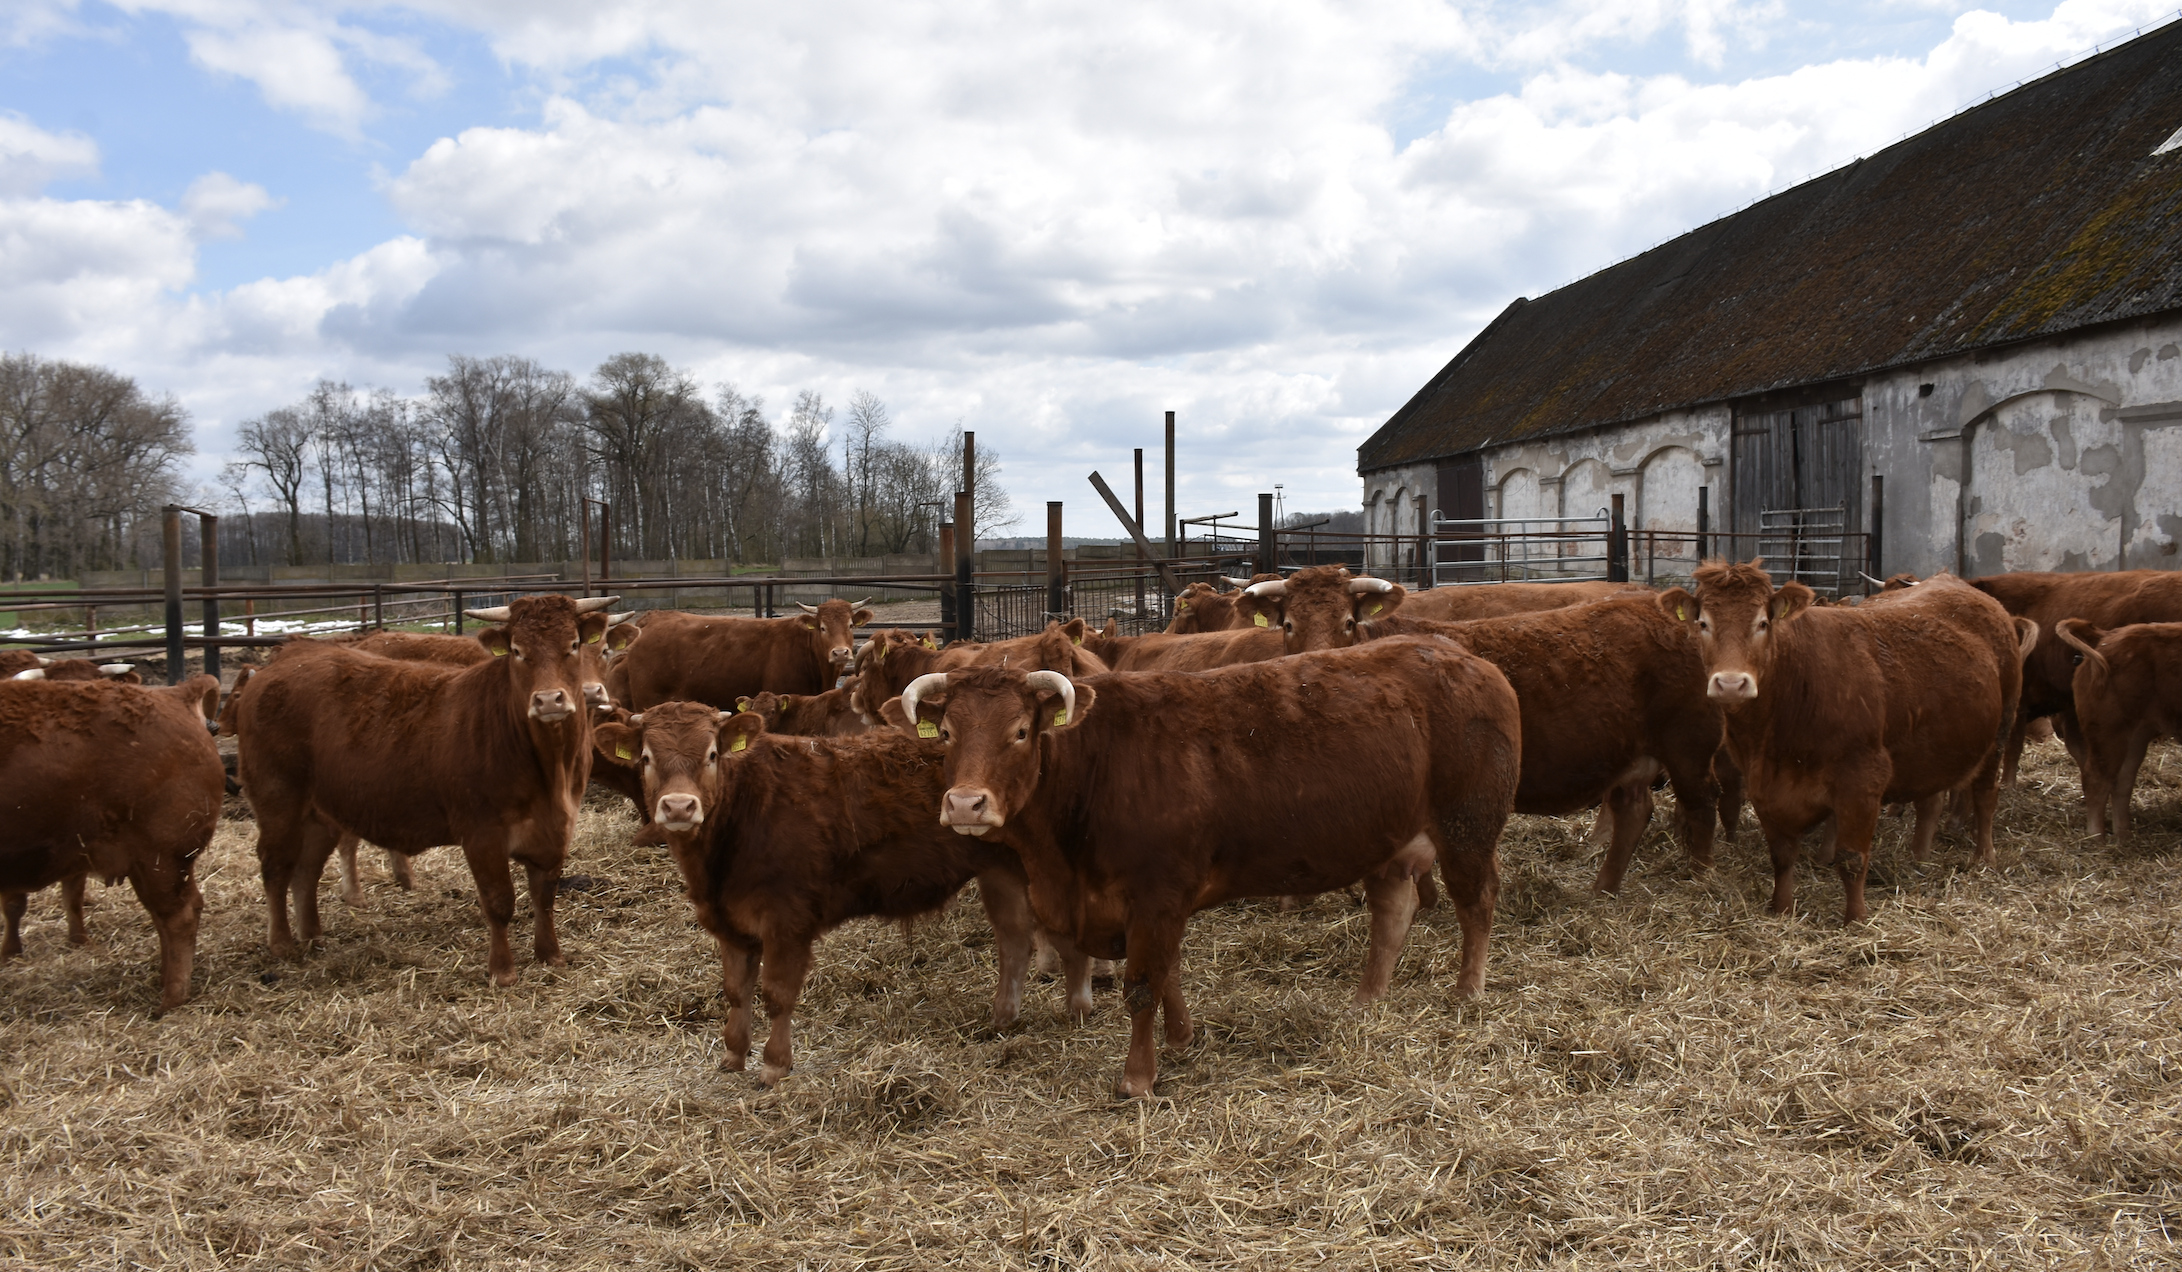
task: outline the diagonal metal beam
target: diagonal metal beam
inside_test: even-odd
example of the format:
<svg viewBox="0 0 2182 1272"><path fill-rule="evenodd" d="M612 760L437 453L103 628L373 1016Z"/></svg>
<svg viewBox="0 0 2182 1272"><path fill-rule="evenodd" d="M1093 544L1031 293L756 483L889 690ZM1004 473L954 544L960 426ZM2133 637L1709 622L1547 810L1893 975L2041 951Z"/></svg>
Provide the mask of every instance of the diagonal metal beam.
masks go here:
<svg viewBox="0 0 2182 1272"><path fill-rule="evenodd" d="M1173 570L1152 547L1138 523L1115 495L1101 475L1093 470L1088 479L1146 557L1155 567L1172 594L1178 594L1184 590Z"/></svg>

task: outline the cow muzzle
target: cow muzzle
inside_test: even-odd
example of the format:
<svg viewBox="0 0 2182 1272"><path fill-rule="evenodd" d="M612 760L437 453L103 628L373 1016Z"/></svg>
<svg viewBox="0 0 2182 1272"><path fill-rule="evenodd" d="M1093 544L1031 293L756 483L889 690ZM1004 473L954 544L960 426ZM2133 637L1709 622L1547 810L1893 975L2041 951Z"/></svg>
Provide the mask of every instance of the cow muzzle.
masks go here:
<svg viewBox="0 0 2182 1272"><path fill-rule="evenodd" d="M575 712L569 696L564 690L555 689L535 692L531 696L529 712L531 718L542 723L558 723L566 720Z"/></svg>
<svg viewBox="0 0 2182 1272"><path fill-rule="evenodd" d="M660 797L657 802L654 819L657 824L668 830L683 831L693 829L702 822L704 815L701 801L697 796L689 794L667 794Z"/></svg>
<svg viewBox="0 0 2182 1272"><path fill-rule="evenodd" d="M1003 824L1004 820L989 792L976 787L955 787L945 793L941 814L941 824L965 835L980 836Z"/></svg>
<svg viewBox="0 0 2182 1272"><path fill-rule="evenodd" d="M583 694L586 705L594 710L609 710L613 705L612 696L602 682L588 682L583 685Z"/></svg>
<svg viewBox="0 0 2182 1272"><path fill-rule="evenodd" d="M1708 679L1707 692L1709 698L1718 702L1732 703L1749 701L1758 697L1758 684L1756 676L1751 672L1723 671L1714 673Z"/></svg>

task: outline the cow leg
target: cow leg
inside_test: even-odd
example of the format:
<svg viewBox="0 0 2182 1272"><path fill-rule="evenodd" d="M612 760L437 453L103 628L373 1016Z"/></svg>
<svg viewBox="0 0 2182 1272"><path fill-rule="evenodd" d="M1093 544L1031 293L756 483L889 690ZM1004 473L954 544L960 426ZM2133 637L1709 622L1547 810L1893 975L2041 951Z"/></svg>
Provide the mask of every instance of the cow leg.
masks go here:
<svg viewBox="0 0 2182 1272"><path fill-rule="evenodd" d="M1844 923L1855 923L1868 919L1864 888L1879 812L1878 802L1857 801L1836 808L1834 819L1839 828L1838 850L1834 865L1844 891Z"/></svg>
<svg viewBox="0 0 2182 1272"><path fill-rule="evenodd" d="M1774 890L1770 905L1772 914L1781 915L1792 913L1794 905L1795 871L1800 855L1800 834L1784 832L1766 823L1761 816L1760 825L1766 836L1774 869ZM1829 817L1829 828L1834 824Z"/></svg>
<svg viewBox="0 0 2182 1272"><path fill-rule="evenodd" d="M62 880L63 903L68 926L68 939L71 944L80 946L88 944L89 940L85 916L87 872L79 871Z"/></svg>
<svg viewBox="0 0 2182 1272"><path fill-rule="evenodd" d="M2118 771L2111 785L2112 823L2117 846L2125 846L2130 839L2133 821L2131 807L2133 788L2149 746L2157 734L2147 731L2130 736Z"/></svg>
<svg viewBox="0 0 2182 1272"><path fill-rule="evenodd" d="M2080 773L2086 761L2086 754L2083 733L2073 707L2068 707L2052 716L2055 734L2062 740Z"/></svg>
<svg viewBox="0 0 2182 1272"><path fill-rule="evenodd" d="M2007 734L2001 783L2012 788L2016 783L2020 759L2026 743L2027 733L2031 720L2027 712L2019 708Z"/></svg>
<svg viewBox="0 0 2182 1272"><path fill-rule="evenodd" d="M728 1008L723 1023L723 1053L719 1066L725 1071L740 1071L745 1068L751 1037L751 1001L758 969L758 961L755 953L727 940L715 937L723 974L723 996Z"/></svg>
<svg viewBox="0 0 2182 1272"><path fill-rule="evenodd" d="M0 939L0 962L22 955L23 949L20 934L22 920L27 910L28 892L10 891L0 895L0 910L4 910L5 928L4 939Z"/></svg>
<svg viewBox="0 0 2182 1272"><path fill-rule="evenodd" d="M1929 862L1932 847L1938 831L1946 793L1939 791L1914 801L1915 825L1912 838L1911 853L1912 861L1919 864Z"/></svg>
<svg viewBox="0 0 2182 1272"><path fill-rule="evenodd" d="M763 952L759 972L759 986L771 1025L770 1033L762 1054L763 1064L758 1078L763 1086L775 1086L792 1068L792 1012L798 1000L812 960L812 953L809 941L782 944L768 942Z"/></svg>
<svg viewBox="0 0 2182 1272"><path fill-rule="evenodd" d="M335 848L340 875L340 899L349 907L360 908L366 903L360 881L357 857L359 837L353 833L343 830Z"/></svg>
<svg viewBox="0 0 2182 1272"><path fill-rule="evenodd" d="M1745 801L1745 787L1744 776L1723 747L1714 756L1712 770L1719 787L1718 815L1722 838L1729 849L1733 849L1737 843L1740 818Z"/></svg>
<svg viewBox="0 0 2182 1272"><path fill-rule="evenodd" d="M266 800L257 807L259 826L256 848L267 907L269 949L278 958L291 959L300 956L300 946L291 927L289 907L290 883L295 873L300 840L306 815L286 809L274 810Z"/></svg>
<svg viewBox="0 0 2182 1272"><path fill-rule="evenodd" d="M1417 890L1406 865L1379 870L1365 879L1365 891L1371 916L1366 967L1353 999L1356 1006L1372 1002L1386 994L1417 908ZM1429 870L1431 862L1428 857L1424 867Z"/></svg>
<svg viewBox="0 0 2182 1272"><path fill-rule="evenodd" d="M414 891L413 863L410 856L390 850L386 850L387 863L393 880L401 891Z"/></svg>
<svg viewBox="0 0 2182 1272"><path fill-rule="evenodd" d="M1036 930L1036 938L1064 975L1066 1011L1073 1022L1080 1024L1088 1018L1092 1010L1093 961L1069 938L1041 927Z"/></svg>
<svg viewBox="0 0 2182 1272"><path fill-rule="evenodd" d="M1497 843L1505 816L1490 818L1489 829L1473 829L1466 818L1442 834L1438 847L1441 878L1457 914L1462 934L1462 958L1455 989L1456 998L1472 997L1483 991L1486 959L1499 885ZM1459 837L1467 829L1470 838Z"/></svg>
<svg viewBox="0 0 2182 1272"><path fill-rule="evenodd" d="M1179 954L1175 964L1170 968L1167 980L1162 990L1162 1007L1165 1041L1168 1047L1178 1049L1188 1046L1194 1040L1194 1024L1182 995L1179 971Z"/></svg>
<svg viewBox="0 0 2182 1272"><path fill-rule="evenodd" d="M340 834L332 827L316 820L307 823L299 839L301 844L288 882L295 915L297 939L306 944L316 941L323 934L318 898L318 886L328 858L332 856Z"/></svg>
<svg viewBox="0 0 2182 1272"><path fill-rule="evenodd" d="M566 961L558 943L555 917L558 883L563 870L559 863L539 864L523 860L526 882L534 916L534 957L539 963L554 967L565 966Z"/></svg>
<svg viewBox="0 0 2182 1272"><path fill-rule="evenodd" d="M185 864L177 870L164 862L152 869L131 872L129 879L133 890L152 918L159 935L161 978L160 1012L170 1011L188 1001L203 897L194 879L192 868Z"/></svg>
<svg viewBox="0 0 2182 1272"><path fill-rule="evenodd" d="M1611 827L1611 837L1593 890L1597 893L1619 893L1627 867L1651 817L1653 804L1647 775L1619 784L1609 790L1603 803L1600 820Z"/></svg>
<svg viewBox="0 0 2182 1272"><path fill-rule="evenodd" d="M1677 810L1677 832L1693 869L1700 872L1709 871L1714 863L1715 822L1719 814L1720 793L1709 767L1670 764L1666 765L1671 788L1675 794Z"/></svg>
<svg viewBox="0 0 2182 1272"><path fill-rule="evenodd" d="M1030 911L1026 884L1003 871L993 870L978 874L979 894L995 936L998 959L998 972L993 1005L992 1025L996 1031L1012 1025L1019 1016L1030 959L1030 950L1035 924Z"/></svg>
<svg viewBox="0 0 2182 1272"><path fill-rule="evenodd" d="M489 940L488 970L491 983L499 987L513 986L518 979L508 939L508 929L513 917L514 891L505 840L496 834L464 841L462 848L478 892L480 908L488 928Z"/></svg>
<svg viewBox="0 0 2182 1272"><path fill-rule="evenodd" d="M1131 1019L1131 1042L1123 1076L1117 1086L1117 1093L1126 1098L1150 1097L1157 1077L1157 1050L1153 1033L1159 1007L1170 995L1169 982L1178 961L1182 922L1164 915L1147 915L1131 919L1127 939L1127 952L1122 999Z"/></svg>

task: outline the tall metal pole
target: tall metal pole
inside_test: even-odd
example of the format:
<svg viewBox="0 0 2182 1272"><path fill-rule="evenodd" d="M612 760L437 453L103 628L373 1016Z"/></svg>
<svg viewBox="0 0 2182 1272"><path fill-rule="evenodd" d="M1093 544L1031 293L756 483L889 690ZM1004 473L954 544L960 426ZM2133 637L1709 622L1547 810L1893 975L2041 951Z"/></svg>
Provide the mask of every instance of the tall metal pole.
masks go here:
<svg viewBox="0 0 2182 1272"><path fill-rule="evenodd" d="M939 559L942 569L938 572L952 574L955 561L955 528L953 522L944 520L939 523ZM942 628L950 642L956 638L956 613L954 588L951 582L940 585L940 612Z"/></svg>
<svg viewBox="0 0 2182 1272"><path fill-rule="evenodd" d="M1165 417L1165 539L1167 556L1171 561L1176 555L1176 478L1175 411L1166 411Z"/></svg>
<svg viewBox="0 0 2182 1272"><path fill-rule="evenodd" d="M218 558L219 554L218 517L213 514L199 512L202 582L208 593L204 603L205 671L217 679L220 675L220 648L217 642L220 632L220 602L213 593L219 584Z"/></svg>
<svg viewBox="0 0 2182 1272"><path fill-rule="evenodd" d="M971 493L961 490L955 497L956 548L955 571L955 639L971 640L976 639L976 612L974 600L974 512Z"/></svg>
<svg viewBox="0 0 2182 1272"><path fill-rule="evenodd" d="M1701 564L1710 555L1707 551L1707 544L1710 528L1709 486L1701 486L1698 492L1697 525L1697 542L1695 555Z"/></svg>
<svg viewBox="0 0 2182 1272"><path fill-rule="evenodd" d="M1273 509L1274 495L1260 492L1258 496L1258 573L1277 572L1277 544Z"/></svg>
<svg viewBox="0 0 2182 1272"><path fill-rule="evenodd" d="M610 589L611 515L611 504L601 500L600 506L600 584L603 589Z"/></svg>
<svg viewBox="0 0 2182 1272"><path fill-rule="evenodd" d="M167 680L170 685L180 683L183 671L184 628L181 576L180 506L169 504L163 509L163 531Z"/></svg>
<svg viewBox="0 0 2182 1272"><path fill-rule="evenodd" d="M1137 525L1141 527L1143 523L1144 483L1143 448L1134 448L1134 467L1135 485L1133 510ZM1136 578L1135 612L1139 619L1143 618L1145 609L1144 580L1144 563L1146 559L1143 548L1140 544L1137 548L1138 568Z"/></svg>
<svg viewBox="0 0 2182 1272"><path fill-rule="evenodd" d="M1868 571L1871 576L1883 580L1886 576L1883 571L1884 493L1884 477L1875 474L1871 479L1871 498L1870 502L1868 551L1869 559Z"/></svg>
<svg viewBox="0 0 2182 1272"><path fill-rule="evenodd" d="M1609 535L1607 576L1609 582L1629 582L1629 560L1625 516L1625 496L1617 493L1611 496L1611 518Z"/></svg>
<svg viewBox="0 0 2182 1272"><path fill-rule="evenodd" d="M1046 560L1047 608L1048 614L1057 617L1067 612L1063 539L1063 501L1048 501L1047 549Z"/></svg>

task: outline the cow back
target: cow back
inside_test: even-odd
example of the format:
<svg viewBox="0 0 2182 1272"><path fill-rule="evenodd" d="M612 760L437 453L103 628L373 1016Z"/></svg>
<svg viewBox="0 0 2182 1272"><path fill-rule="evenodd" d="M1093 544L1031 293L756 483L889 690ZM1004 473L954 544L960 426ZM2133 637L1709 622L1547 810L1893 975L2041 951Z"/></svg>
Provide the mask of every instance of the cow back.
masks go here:
<svg viewBox="0 0 2182 1272"><path fill-rule="evenodd" d="M1998 601L2009 613L2034 620L2043 633L2053 634L2063 618L2078 618L2108 630L2132 624L2182 621L2182 573L2148 570L2107 573L2018 572L1975 580L1969 585ZM2041 639L2023 666L2022 705L2026 716L2043 716L2071 708L2075 666L2070 649L2058 639Z"/></svg>
<svg viewBox="0 0 2182 1272"><path fill-rule="evenodd" d="M762 619L654 611L645 621L642 638L616 659L608 683L615 701L639 711L661 702L676 700L702 702L721 710L734 711L736 700L766 691L787 694L816 694L832 687L829 664L815 650L812 630L798 617Z"/></svg>
<svg viewBox="0 0 2182 1272"><path fill-rule="evenodd" d="M1580 605L1636 592L1648 594L1648 590L1628 583L1598 582L1575 582L1567 583L1510 583L1438 587L1408 595L1401 611L1407 617L1440 621L1462 621L1509 616Z"/></svg>

